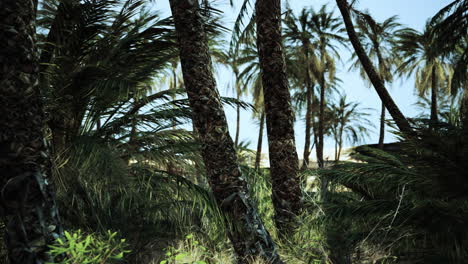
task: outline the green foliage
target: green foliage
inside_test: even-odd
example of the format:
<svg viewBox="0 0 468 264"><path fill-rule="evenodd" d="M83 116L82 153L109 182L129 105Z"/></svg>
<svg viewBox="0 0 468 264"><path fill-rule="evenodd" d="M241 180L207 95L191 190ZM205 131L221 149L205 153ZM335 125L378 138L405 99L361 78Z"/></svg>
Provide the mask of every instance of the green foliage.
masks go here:
<svg viewBox="0 0 468 264"><path fill-rule="evenodd" d="M388 256L396 256L399 261L409 258L414 263L463 263L468 256L468 233L466 232L468 205L466 197L468 183L465 176L461 148L462 136L460 128L440 123L436 130L427 128L427 122L414 122L418 134L417 138L405 138L400 142L391 146L391 151L384 151L366 146L356 147L350 157L360 162L345 162L335 165L332 169L324 170L320 173L332 181L334 192L331 201L323 207L326 213L323 221L342 234L340 244L345 244L349 255L356 248L367 248Z"/></svg>
<svg viewBox="0 0 468 264"><path fill-rule="evenodd" d="M159 264L175 264L179 263L194 264L208 264L207 259L209 258L209 254L206 247L200 244L196 239L193 234L188 234L185 238L180 247L176 248L172 246L166 249L166 259L162 260Z"/></svg>
<svg viewBox="0 0 468 264"><path fill-rule="evenodd" d="M125 239L118 239L116 232L107 231L106 235L96 235L90 234L86 235L80 231L82 230L78 230L72 233L65 231L65 238L59 238L54 245L51 245L49 253L52 257L57 258L64 256L63 260L59 262L51 262L46 264L89 264L122 263L124 256L130 252L127 248L127 244Z"/></svg>

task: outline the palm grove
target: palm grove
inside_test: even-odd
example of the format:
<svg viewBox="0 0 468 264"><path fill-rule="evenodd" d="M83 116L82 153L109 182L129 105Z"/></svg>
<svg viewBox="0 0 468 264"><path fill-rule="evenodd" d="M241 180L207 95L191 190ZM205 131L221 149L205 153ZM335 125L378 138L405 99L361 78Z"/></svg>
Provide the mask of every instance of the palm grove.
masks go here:
<svg viewBox="0 0 468 264"><path fill-rule="evenodd" d="M151 1L77 0L1 0L0 5L0 100L1 104L0 157L2 228L5 234L2 246L2 263L431 263L463 263L468 256L467 210L468 126L468 94L466 85L468 0L455 0L428 20L423 32L403 26L395 15L378 22L370 13L358 9L356 1L338 0L332 5L295 11L283 7L280 0L244 1L232 32L223 25L222 14L215 4L196 0L169 0L172 17L162 18L149 6ZM381 101L380 120L371 120L368 108L347 98L337 69L339 63L347 63L376 91ZM404 116L388 91L388 85L398 79L405 81L413 75L422 115L411 118ZM239 141L241 109L249 110L259 122L258 145L255 152ZM233 72L236 98L220 97L215 76L216 69L222 64ZM378 127L379 143L351 148L348 161L341 161L345 146L363 143L373 127ZM236 107L237 119L235 141L230 137L224 107ZM304 122L304 146L296 146L294 122ZM261 166L262 141L265 133L268 139L269 169ZM325 139L333 140L335 148L333 162L325 162L324 153ZM392 126L398 142L384 145L385 126ZM352 53L351 60L346 62L340 56L346 48ZM310 162L315 149L317 168ZM296 147L305 149L299 161ZM231 44L224 41L231 33ZM246 95L252 102L240 100Z"/></svg>

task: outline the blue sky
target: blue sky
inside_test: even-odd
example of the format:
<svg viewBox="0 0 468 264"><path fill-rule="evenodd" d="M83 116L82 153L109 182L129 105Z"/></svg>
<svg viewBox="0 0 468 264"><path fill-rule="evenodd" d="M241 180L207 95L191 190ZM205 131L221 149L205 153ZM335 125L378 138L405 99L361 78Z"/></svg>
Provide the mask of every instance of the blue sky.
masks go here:
<svg viewBox="0 0 468 264"><path fill-rule="evenodd" d="M418 30L422 30L427 20L439 10L451 2L451 0L360 0L357 5L360 10L368 10L377 21L382 21L394 15L398 15L400 23ZM375 91L367 86L361 79L358 72L348 72L350 52L344 52L342 59L343 63L339 66L337 75L342 81L340 92L346 94L349 100L359 102L362 108L374 108L376 110L368 112L372 115L368 118L374 123L376 127L364 143L376 143L378 139L378 124L380 101ZM388 88L393 98L404 114L410 117L417 115L420 111L413 105L417 100L414 87L414 80L411 76L409 79L398 79ZM250 141L250 148L255 149L257 142L258 128L257 121L251 119L252 115L249 111L241 111L241 129L240 140ZM328 4L329 9L334 9L337 16L340 16L335 1L319 0L288 0L289 5L297 14L303 7L312 7L317 10L324 4ZM226 27L231 28L237 15L239 7L243 0L234 0L234 9L229 5L229 1L214 1L217 8L225 12L223 20ZM217 74L218 89L223 96L235 96L227 87L232 79L232 75L227 69L219 68ZM302 156L304 141L304 123L301 119L297 119L295 126L296 144L299 156ZM231 136L234 138L236 117L234 108L226 107L225 111L228 119ZM168 1L156 1L154 8L161 11L162 16L170 15ZM326 138L325 147L325 155L332 159L333 140ZM393 134L387 132L385 141L390 142L394 140ZM267 152L267 141L265 135L263 149ZM315 159L314 150L311 159ZM249 101L247 96L244 100Z"/></svg>

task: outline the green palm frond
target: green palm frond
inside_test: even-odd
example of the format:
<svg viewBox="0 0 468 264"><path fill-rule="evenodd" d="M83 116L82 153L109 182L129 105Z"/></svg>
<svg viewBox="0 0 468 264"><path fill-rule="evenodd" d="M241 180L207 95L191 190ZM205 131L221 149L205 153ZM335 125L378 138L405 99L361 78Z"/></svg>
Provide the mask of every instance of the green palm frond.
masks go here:
<svg viewBox="0 0 468 264"><path fill-rule="evenodd" d="M462 160L460 156L461 128L440 124L438 131L430 130L422 121L413 121L418 133L418 138L407 138L395 145L394 150L388 152L368 146L361 146L354 149L350 156L356 161L343 162L319 172L332 181L335 191L329 202L323 206L327 214L323 216L322 221L330 222L348 223L347 233L347 243L371 247L398 257L411 256L415 245L419 245L420 254L412 258L412 263L439 263L443 261L451 263L463 263L468 253L466 246L468 234L465 230L468 204L465 199L468 182L464 176Z"/></svg>

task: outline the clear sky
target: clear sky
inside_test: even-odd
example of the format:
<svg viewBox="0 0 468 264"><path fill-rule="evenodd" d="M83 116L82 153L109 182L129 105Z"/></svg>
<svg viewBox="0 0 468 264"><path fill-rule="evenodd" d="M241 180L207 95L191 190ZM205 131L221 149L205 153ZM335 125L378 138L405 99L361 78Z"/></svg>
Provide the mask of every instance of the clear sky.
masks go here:
<svg viewBox="0 0 468 264"><path fill-rule="evenodd" d="M439 10L451 2L451 0L359 0L357 7L361 10L368 10L377 21L382 21L394 15L398 15L400 23L418 30L422 30L427 20ZM342 57L342 62L336 75L342 80L341 92L347 95L348 99L360 103L361 107L376 109L370 112L370 120L374 122L375 128L368 139L363 143L377 143L380 101L375 91L367 86L361 79L358 72L348 72L350 52L343 52ZM413 105L417 100L414 87L414 78L398 79L389 87L390 93L404 115L411 117L417 115L420 111ZM252 114L246 110L241 112L241 130L240 139L251 143L250 148L255 149L257 143L258 131L257 121L252 120ZM340 16L335 1L319 0L289 0L288 4L297 14L303 7L313 7L316 11L324 4L328 4L329 8L335 10L335 15ZM243 0L234 0L234 9L230 6L228 0L214 1L215 6L224 12L224 25L231 29L237 15L239 7ZM234 97L233 92L227 89L229 82L233 79L232 74L228 70L221 68L217 71L218 88L221 95ZM295 125L296 144L299 156L302 156L304 141L304 121L298 118ZM225 111L228 119L231 136L235 135L236 114L234 109L227 107ZM161 11L162 16L170 15L168 0L157 0L154 8ZM333 142L330 138L325 141L325 155L333 160ZM395 139L391 133L387 133L385 142L391 142ZM267 140L265 135L263 146L264 151L267 151ZM315 160L315 149L311 158ZM249 101L247 96L244 100Z"/></svg>

